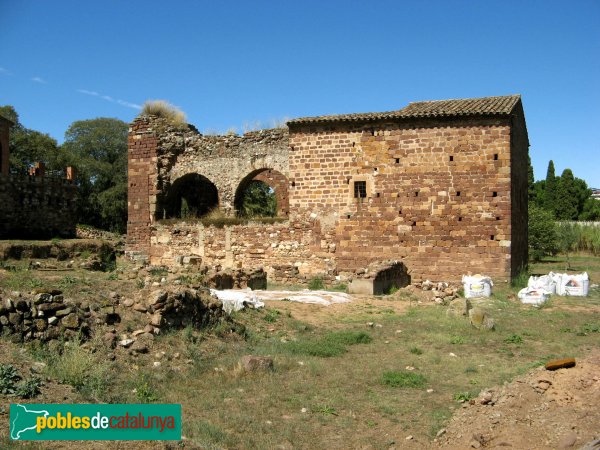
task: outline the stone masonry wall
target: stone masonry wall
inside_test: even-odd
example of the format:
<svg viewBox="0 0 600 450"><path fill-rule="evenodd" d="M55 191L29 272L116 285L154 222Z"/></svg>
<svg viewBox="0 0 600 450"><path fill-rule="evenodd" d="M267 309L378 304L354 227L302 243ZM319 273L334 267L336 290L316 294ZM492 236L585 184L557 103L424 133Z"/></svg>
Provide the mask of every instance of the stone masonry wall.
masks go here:
<svg viewBox="0 0 600 450"><path fill-rule="evenodd" d="M356 270L372 261L387 259L402 259L410 270L414 281L427 278L435 280L455 280L467 272L483 272L494 277L507 278L510 274L511 240L510 129L508 120L471 120L465 121L456 120L382 124L366 126L314 126L292 129L290 133L290 180L293 186L290 192L290 212L300 217L313 217L319 221L322 233L331 235L327 245L334 250L339 272ZM358 180L366 183L367 198L354 198L353 186Z"/></svg>
<svg viewBox="0 0 600 450"><path fill-rule="evenodd" d="M147 254L153 264L173 265L184 256L198 255L204 264L247 269L264 267L272 281L288 278L308 278L318 275L346 277L373 262L391 259L405 262L414 283L425 279L457 281L463 274L481 272L500 280L509 279L527 259L526 161L528 144L521 106L511 117L481 117L409 120L363 123L293 124L288 134L283 130L265 130L241 136L201 136L192 129L184 132L171 129L159 120L141 117L134 122L130 136L130 216L129 249ZM250 224L216 228L181 222L169 225L157 222L166 193L176 180L190 173L197 173L209 179L219 190L219 207L230 216L234 211L236 190L252 179L267 180L280 193L287 184L289 204L288 222L273 224ZM364 183L366 198L355 198L355 183Z"/></svg>
<svg viewBox="0 0 600 450"><path fill-rule="evenodd" d="M74 237L76 221L76 203L77 187L68 180L50 176L6 175L0 174L0 239L17 238L49 239L56 237Z"/></svg>
<svg viewBox="0 0 600 450"><path fill-rule="evenodd" d="M257 268L262 267L266 270L270 281L281 282L298 282L319 275L328 274L335 275L335 261L327 251L322 249L318 230L313 229L313 222L308 222L265 224L258 223L245 225L227 226L222 228L210 227L194 224L180 223L176 225L165 225L157 224L152 227L152 248L150 258L151 264L172 266L181 256L199 256L204 264L211 266L219 265L223 268ZM293 275L279 275L280 272L293 272Z"/></svg>
<svg viewBox="0 0 600 450"><path fill-rule="evenodd" d="M238 188L267 170L280 174L279 179L288 175L288 135L286 129L274 129L249 132L241 136L236 135L216 136L204 136L191 129L184 132L167 128L159 137L157 144L158 159L158 186L163 194L167 193L176 180L188 174L196 173L205 177L216 186L219 196L219 208L228 215L233 215L236 192ZM159 195L157 215L160 217L161 202L166 200L167 195ZM268 176L262 176L261 181L269 182ZM273 187L276 192L280 183ZM288 198L286 193L282 198Z"/></svg>

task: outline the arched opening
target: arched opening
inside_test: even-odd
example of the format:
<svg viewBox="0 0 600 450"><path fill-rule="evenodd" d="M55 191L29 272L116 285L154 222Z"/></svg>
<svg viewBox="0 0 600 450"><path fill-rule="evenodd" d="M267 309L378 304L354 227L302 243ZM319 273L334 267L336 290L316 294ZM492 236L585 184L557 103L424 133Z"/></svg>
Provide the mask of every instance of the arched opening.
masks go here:
<svg viewBox="0 0 600 450"><path fill-rule="evenodd" d="M287 179L284 175L277 171L272 169L259 169L248 174L240 183L236 191L234 202L234 207L237 215L243 217L287 217L289 210L289 205L287 187Z"/></svg>
<svg viewBox="0 0 600 450"><path fill-rule="evenodd" d="M216 186L207 178L199 174L188 174L177 179L168 190L165 201L164 208L164 215L168 218L189 218L200 217L218 207L218 192Z"/></svg>

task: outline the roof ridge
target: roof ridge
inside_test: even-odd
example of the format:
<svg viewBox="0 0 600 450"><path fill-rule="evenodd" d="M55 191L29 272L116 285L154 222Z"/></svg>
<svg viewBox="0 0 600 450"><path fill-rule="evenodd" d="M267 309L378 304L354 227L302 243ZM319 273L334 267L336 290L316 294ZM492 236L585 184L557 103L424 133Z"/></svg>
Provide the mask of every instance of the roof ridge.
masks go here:
<svg viewBox="0 0 600 450"><path fill-rule="evenodd" d="M521 94L508 94L510 95L494 96L475 97L459 98L448 99L432 100L425 100L421 101L409 102L408 106L409 105L417 103L433 103L453 101L479 100L486 99L494 99L509 98L516 97L521 98Z"/></svg>

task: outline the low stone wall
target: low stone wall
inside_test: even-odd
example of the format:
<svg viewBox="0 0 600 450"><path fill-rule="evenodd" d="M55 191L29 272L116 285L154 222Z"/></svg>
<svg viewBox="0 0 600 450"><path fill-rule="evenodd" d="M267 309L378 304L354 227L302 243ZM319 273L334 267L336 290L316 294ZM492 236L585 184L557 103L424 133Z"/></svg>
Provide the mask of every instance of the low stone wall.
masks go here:
<svg viewBox="0 0 600 450"><path fill-rule="evenodd" d="M315 276L325 277L336 274L334 261L329 247L322 242L319 230L314 228L310 222L278 223L270 225L258 224L227 226L220 228L212 226L208 227L182 222L176 225L167 225L155 224L152 228L150 262L155 265L173 266L184 259L193 256L201 259L202 264L211 267L219 266L224 269L239 269L250 270L264 268L270 281L277 283L302 283Z"/></svg>
<svg viewBox="0 0 600 450"><path fill-rule="evenodd" d="M41 292L31 297L17 292L0 295L0 335L9 337L16 342L25 342L35 339L46 341L57 339L68 339L80 336L84 339L89 336L92 314L89 307L85 308L65 302L64 298L60 291L54 290L46 292Z"/></svg>

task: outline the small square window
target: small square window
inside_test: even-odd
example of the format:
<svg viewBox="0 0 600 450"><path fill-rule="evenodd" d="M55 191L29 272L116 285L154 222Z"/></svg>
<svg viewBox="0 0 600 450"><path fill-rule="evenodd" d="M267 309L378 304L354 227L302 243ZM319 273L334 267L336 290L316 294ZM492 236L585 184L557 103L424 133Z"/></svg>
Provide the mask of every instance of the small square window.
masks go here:
<svg viewBox="0 0 600 450"><path fill-rule="evenodd" d="M450 154L449 159L450 162L454 161L454 159L453 155L451 155Z"/></svg>
<svg viewBox="0 0 600 450"><path fill-rule="evenodd" d="M498 194L495 190L492 194L492 197L497 197L498 195Z"/></svg>
<svg viewBox="0 0 600 450"><path fill-rule="evenodd" d="M498 154L494 154L494 160L498 160Z"/></svg>
<svg viewBox="0 0 600 450"><path fill-rule="evenodd" d="M395 158L395 163L398 164L400 163L400 158Z"/></svg>
<svg viewBox="0 0 600 450"><path fill-rule="evenodd" d="M355 181L354 184L354 198L365 198L367 197L366 186L366 181Z"/></svg>

